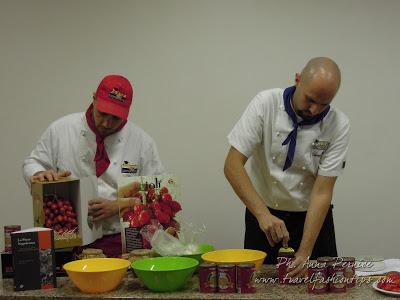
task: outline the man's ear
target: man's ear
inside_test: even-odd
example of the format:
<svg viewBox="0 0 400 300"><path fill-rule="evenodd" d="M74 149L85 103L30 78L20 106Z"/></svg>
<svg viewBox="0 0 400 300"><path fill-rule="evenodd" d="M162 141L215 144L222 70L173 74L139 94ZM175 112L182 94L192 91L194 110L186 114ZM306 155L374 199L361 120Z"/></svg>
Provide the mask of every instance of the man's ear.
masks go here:
<svg viewBox="0 0 400 300"><path fill-rule="evenodd" d="M93 91L93 98L92 96L93 100L93 105L95 106L97 101L95 93Z"/></svg>
<svg viewBox="0 0 400 300"><path fill-rule="evenodd" d="M297 87L300 82L301 78L301 74L300 73L296 73L295 76L295 86Z"/></svg>

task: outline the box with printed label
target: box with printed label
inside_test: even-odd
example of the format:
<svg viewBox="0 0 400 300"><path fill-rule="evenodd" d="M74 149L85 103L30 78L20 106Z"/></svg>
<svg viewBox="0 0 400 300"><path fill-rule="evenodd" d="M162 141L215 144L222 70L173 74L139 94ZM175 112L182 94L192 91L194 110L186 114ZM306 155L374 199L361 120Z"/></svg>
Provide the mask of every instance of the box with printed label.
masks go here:
<svg viewBox="0 0 400 300"><path fill-rule="evenodd" d="M163 229L170 234L176 236L180 228L180 225L176 218L177 215L182 209L178 199L180 199L180 186L176 176L169 174L162 175L122 177L118 182L118 198L122 245L124 253L132 251L136 249L151 248L150 242L148 237L158 229Z"/></svg>
<svg viewBox="0 0 400 300"><path fill-rule="evenodd" d="M31 228L26 230L16 231L11 234L13 256L14 276L14 289L17 291L37 289L46 289L56 287L56 268L54 248L54 233L52 229L46 228Z"/></svg>

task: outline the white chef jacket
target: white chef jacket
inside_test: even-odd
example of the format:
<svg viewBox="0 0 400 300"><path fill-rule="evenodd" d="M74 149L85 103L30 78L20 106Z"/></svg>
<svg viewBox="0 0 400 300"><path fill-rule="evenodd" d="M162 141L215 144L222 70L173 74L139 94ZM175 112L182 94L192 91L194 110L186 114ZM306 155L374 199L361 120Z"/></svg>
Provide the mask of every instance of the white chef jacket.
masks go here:
<svg viewBox="0 0 400 300"><path fill-rule="evenodd" d="M29 185L31 176L37 172L50 169L59 170L70 170L72 177L79 178L96 175L94 159L97 147L95 134L88 126L85 113L75 113L63 117L52 123L46 130L29 156L23 162L23 173L25 180ZM156 145L152 138L139 127L128 121L121 130L105 138L104 143L110 162L108 169L98 179L98 196L104 198L113 200L117 199L117 181L120 176L135 176L158 175L164 173L164 169L160 160ZM103 234L110 234L120 232L119 216L114 216L103 221Z"/></svg>
<svg viewBox="0 0 400 300"><path fill-rule="evenodd" d="M350 123L348 117L343 113L331 106L330 110L323 120L317 124L298 127L297 142L292 166L284 172L283 168L287 155L288 145L281 145L293 128L293 124L284 107L283 96L283 89L272 89L260 92L250 103L245 111L228 136L229 143L246 157L250 158L246 167L253 184L267 206L276 209L286 211L306 211L308 207L310 194L317 175L336 177L341 174L345 166L345 159L349 141Z"/></svg>

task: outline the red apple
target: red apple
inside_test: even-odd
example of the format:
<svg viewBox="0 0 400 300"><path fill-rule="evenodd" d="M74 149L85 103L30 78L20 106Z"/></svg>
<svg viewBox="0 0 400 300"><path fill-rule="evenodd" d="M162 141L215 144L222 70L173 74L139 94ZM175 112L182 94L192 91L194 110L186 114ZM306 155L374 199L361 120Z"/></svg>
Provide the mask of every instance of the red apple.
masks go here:
<svg viewBox="0 0 400 300"><path fill-rule="evenodd" d="M163 212L164 212L170 216L174 215L173 214L173 212L169 205L164 202L162 203L160 203L161 208Z"/></svg>
<svg viewBox="0 0 400 300"><path fill-rule="evenodd" d="M141 226L139 221L138 216L135 215L131 220L130 223L130 227L137 228L139 228Z"/></svg>
<svg viewBox="0 0 400 300"><path fill-rule="evenodd" d="M169 193L168 188L166 187L162 187L160 190L160 195L162 195L168 193Z"/></svg>
<svg viewBox="0 0 400 300"><path fill-rule="evenodd" d="M147 200L153 200L155 197L155 189L149 189L147 193Z"/></svg>
<svg viewBox="0 0 400 300"><path fill-rule="evenodd" d="M162 210L161 204L158 202L154 202L151 204L151 208L154 210Z"/></svg>
<svg viewBox="0 0 400 300"><path fill-rule="evenodd" d="M168 225L170 221L170 216L164 212L163 211L155 210L155 215L159 222L162 224Z"/></svg>
<svg viewBox="0 0 400 300"><path fill-rule="evenodd" d="M171 201L172 200L172 196L168 193L166 193L162 195L162 200L165 201Z"/></svg>
<svg viewBox="0 0 400 300"><path fill-rule="evenodd" d="M168 204L175 213L180 211L181 210L182 210L181 206L177 201L173 200L169 202L168 203Z"/></svg>
<svg viewBox="0 0 400 300"><path fill-rule="evenodd" d="M147 206L143 204L138 204L140 205L135 205L134 208L135 215L136 213L137 215L141 213L142 211L146 209Z"/></svg>
<svg viewBox="0 0 400 300"><path fill-rule="evenodd" d="M151 220L152 215L150 211L148 210L145 210L141 211L139 216L138 218L139 222L141 225L142 226L149 224Z"/></svg>
<svg viewBox="0 0 400 300"><path fill-rule="evenodd" d="M130 222L131 220L135 215L134 211L133 210L130 210L126 211L123 215L123 221L126 222Z"/></svg>
<svg viewBox="0 0 400 300"><path fill-rule="evenodd" d="M132 197L136 198L140 198L138 199L143 200L143 196L142 193L138 192Z"/></svg>

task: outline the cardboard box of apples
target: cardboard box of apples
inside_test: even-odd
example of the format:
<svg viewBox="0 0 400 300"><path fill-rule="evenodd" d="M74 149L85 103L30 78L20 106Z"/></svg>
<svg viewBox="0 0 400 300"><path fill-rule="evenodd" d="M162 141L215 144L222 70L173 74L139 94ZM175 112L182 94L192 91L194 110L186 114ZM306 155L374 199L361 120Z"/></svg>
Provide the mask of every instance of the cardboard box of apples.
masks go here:
<svg viewBox="0 0 400 300"><path fill-rule="evenodd" d="M78 222L81 218L79 183L79 179L64 178L58 181L54 182L43 181L45 182L36 182L32 183L31 190L33 202L33 210L34 226L39 227L46 227L54 230L54 234L55 248L67 248L82 245L81 229Z"/></svg>

